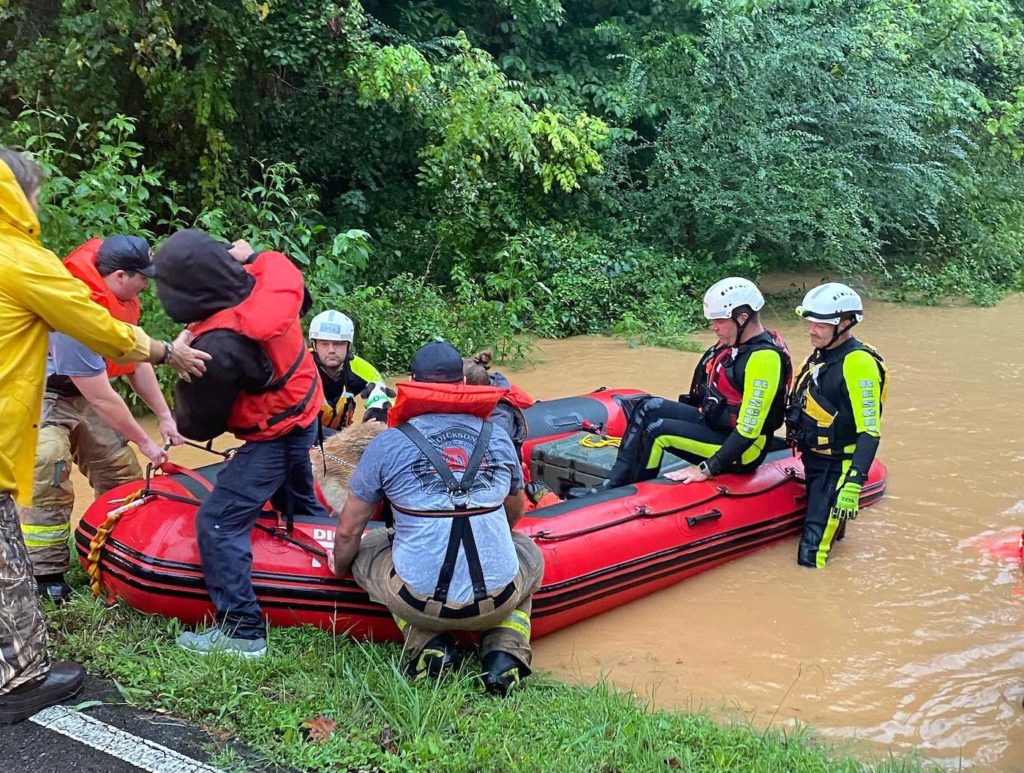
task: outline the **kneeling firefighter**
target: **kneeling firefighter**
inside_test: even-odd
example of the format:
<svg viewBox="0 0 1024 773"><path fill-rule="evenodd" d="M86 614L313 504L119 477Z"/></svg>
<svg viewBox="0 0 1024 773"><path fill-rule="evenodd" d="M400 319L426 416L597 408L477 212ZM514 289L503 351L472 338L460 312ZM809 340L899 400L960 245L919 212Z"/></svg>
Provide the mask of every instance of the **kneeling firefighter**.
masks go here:
<svg viewBox="0 0 1024 773"><path fill-rule="evenodd" d="M863 304L858 294L843 283L826 283L809 291L796 312L808 322L809 334L814 350L800 368L788 403L786 419L789 439L801 452L806 478L807 512L798 552L798 564L809 567L824 568L834 540L842 538L847 520L855 519L859 510L860 494L880 442L882 409L886 398L886 365L877 350L853 337L851 329L863 319Z"/></svg>
<svg viewBox="0 0 1024 773"><path fill-rule="evenodd" d="M532 597L543 578L543 555L530 538L511 529L523 514L521 463L506 431L487 419L505 391L488 386L464 385L462 357L449 343L437 341L422 346L412 359L412 382L399 385L398 398L389 415L390 428L373 439L361 458L349 484L349 496L340 516L334 547L334 569L339 576L350 571L374 601L387 605L403 633L410 675L436 677L461 659L451 631L479 631L484 686L488 692L504 695L530 673L531 651L530 641ZM383 528L363 534L364 529L385 498L393 511L393 542Z"/></svg>
<svg viewBox="0 0 1024 773"><path fill-rule="evenodd" d="M785 396L791 374L791 360L782 340L762 326L759 313L766 301L754 283L744 278L730 277L713 284L704 295L703 311L718 342L705 353L694 370L690 391L676 402L656 396L638 400L631 415L609 478L598 487L569 489L568 496L575 497L657 476L666 450L691 462L692 466L668 473L666 478L687 483L704 480L724 472L751 472L761 464L768 452L768 439L784 422Z"/></svg>
<svg viewBox="0 0 1024 773"><path fill-rule="evenodd" d="M203 379L177 385L175 413L181 433L196 440L209 440L227 430L245 442L217 476L215 487L197 510L196 531L205 583L217 611L216 626L201 634L185 632L177 640L183 648L203 655L216 651L248 657L259 657L266 652L265 624L252 584L251 530L266 502L282 488L290 510L327 517L315 494L309 452L317 433L316 420L324 399L315 363L305 344L300 319L311 303L300 272L280 251L255 252L243 240L229 246L198 230L185 230L172 235L158 250L156 258L157 293L170 318L188 324L196 348L212 353L213 360Z"/></svg>

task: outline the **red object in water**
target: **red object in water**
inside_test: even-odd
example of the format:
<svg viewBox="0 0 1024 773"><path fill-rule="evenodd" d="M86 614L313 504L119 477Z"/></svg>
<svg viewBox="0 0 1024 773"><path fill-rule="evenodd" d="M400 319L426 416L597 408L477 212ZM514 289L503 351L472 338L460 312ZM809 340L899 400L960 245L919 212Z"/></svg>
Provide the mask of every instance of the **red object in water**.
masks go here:
<svg viewBox="0 0 1024 773"><path fill-rule="evenodd" d="M721 475L708 482L682 485L659 478L532 511L515 527L531 536L545 554L545 577L533 603L533 634L535 638L649 594L705 570L800 532L805 504L800 458L779 450L752 475ZM181 470L153 478L151 487L178 499L157 496L127 510L110 533L99 559L104 592L142 611L176 617L189 624L210 617L213 611L203 583L193 524L197 504L215 480L220 464L193 471ZM275 625L311 624L360 638L401 640L387 609L370 601L350 577L333 577L321 552L333 541L334 520L296 516L293 534L275 533L278 517L269 508L253 533L253 583L266 617ZM587 395L539 402L525 412L530 432L523 451L526 460L537 445L577 432L584 420L603 427L610 435L621 435L625 422L616 397L640 394L635 390L601 390ZM76 546L84 565L91 540L121 499L144 487L139 482L118 487L96 500L83 517L76 533ZM862 493L862 507L876 503L885 493L885 467L876 460Z"/></svg>

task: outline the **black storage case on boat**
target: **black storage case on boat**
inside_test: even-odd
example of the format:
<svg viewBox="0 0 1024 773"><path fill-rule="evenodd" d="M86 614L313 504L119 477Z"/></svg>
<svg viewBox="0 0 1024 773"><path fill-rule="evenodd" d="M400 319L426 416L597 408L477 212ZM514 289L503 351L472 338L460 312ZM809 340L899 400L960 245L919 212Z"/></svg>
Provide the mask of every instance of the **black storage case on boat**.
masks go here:
<svg viewBox="0 0 1024 773"><path fill-rule="evenodd" d="M531 461L531 480L542 481L554 492L562 496L571 487L596 485L606 479L615 461L618 450L616 446L604 446L596 448L581 445L580 441L585 438L599 439L596 435L586 432L579 432L567 437L537 446L533 449ZM687 461L666 453L660 473L687 466Z"/></svg>

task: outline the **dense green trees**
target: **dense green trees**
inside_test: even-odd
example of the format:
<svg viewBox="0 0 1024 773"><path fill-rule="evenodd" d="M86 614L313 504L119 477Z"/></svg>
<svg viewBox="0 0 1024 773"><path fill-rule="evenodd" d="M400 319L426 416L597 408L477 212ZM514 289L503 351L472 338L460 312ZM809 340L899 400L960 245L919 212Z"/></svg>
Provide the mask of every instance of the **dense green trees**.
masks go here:
<svg viewBox="0 0 1024 773"><path fill-rule="evenodd" d="M317 291L356 313L376 335L377 358L401 362L413 337L453 327L464 346L490 342L507 349L523 329L556 335L619 327L658 336L685 328L692 311L678 301L721 272L807 267L887 276L902 293L934 296L967 290L979 297L1024 282L1024 203L1021 196L1024 147L1024 39L1021 9L1010 0L721 0L595 0L587 4L539 0L339 2L320 0L0 0L0 125L5 141L31 146L53 167L46 236L61 251L88 233L121 224L158 233L194 221L222 234L242 233L285 246L304 264ZM396 316L391 306L412 296L420 301Z"/></svg>

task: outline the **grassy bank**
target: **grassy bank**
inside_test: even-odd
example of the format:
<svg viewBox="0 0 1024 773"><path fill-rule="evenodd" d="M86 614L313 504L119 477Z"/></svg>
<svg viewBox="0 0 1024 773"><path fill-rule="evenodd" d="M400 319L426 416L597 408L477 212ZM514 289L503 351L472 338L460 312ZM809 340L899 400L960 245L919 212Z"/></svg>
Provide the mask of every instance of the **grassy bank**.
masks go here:
<svg viewBox="0 0 1024 773"><path fill-rule="evenodd" d="M54 655L81 660L90 672L112 678L130 703L202 724L219 736L245 742L275 764L307 770L455 771L572 770L586 771L721 770L764 771L917 771L914 761L885 761L873 767L817 745L809 732L758 731L745 726L720 727L706 717L650 710L631 696L604 684L588 687L564 685L542 675L532 677L527 687L505 701L485 696L469 666L441 683L410 683L399 670L399 651L396 645L362 645L309 628L271 630L269 657L251 662L221 657L202 659L183 653L174 643L179 624L119 607L107 609L81 592L65 610L49 610ZM238 761L227 751L217 761L230 767Z"/></svg>

